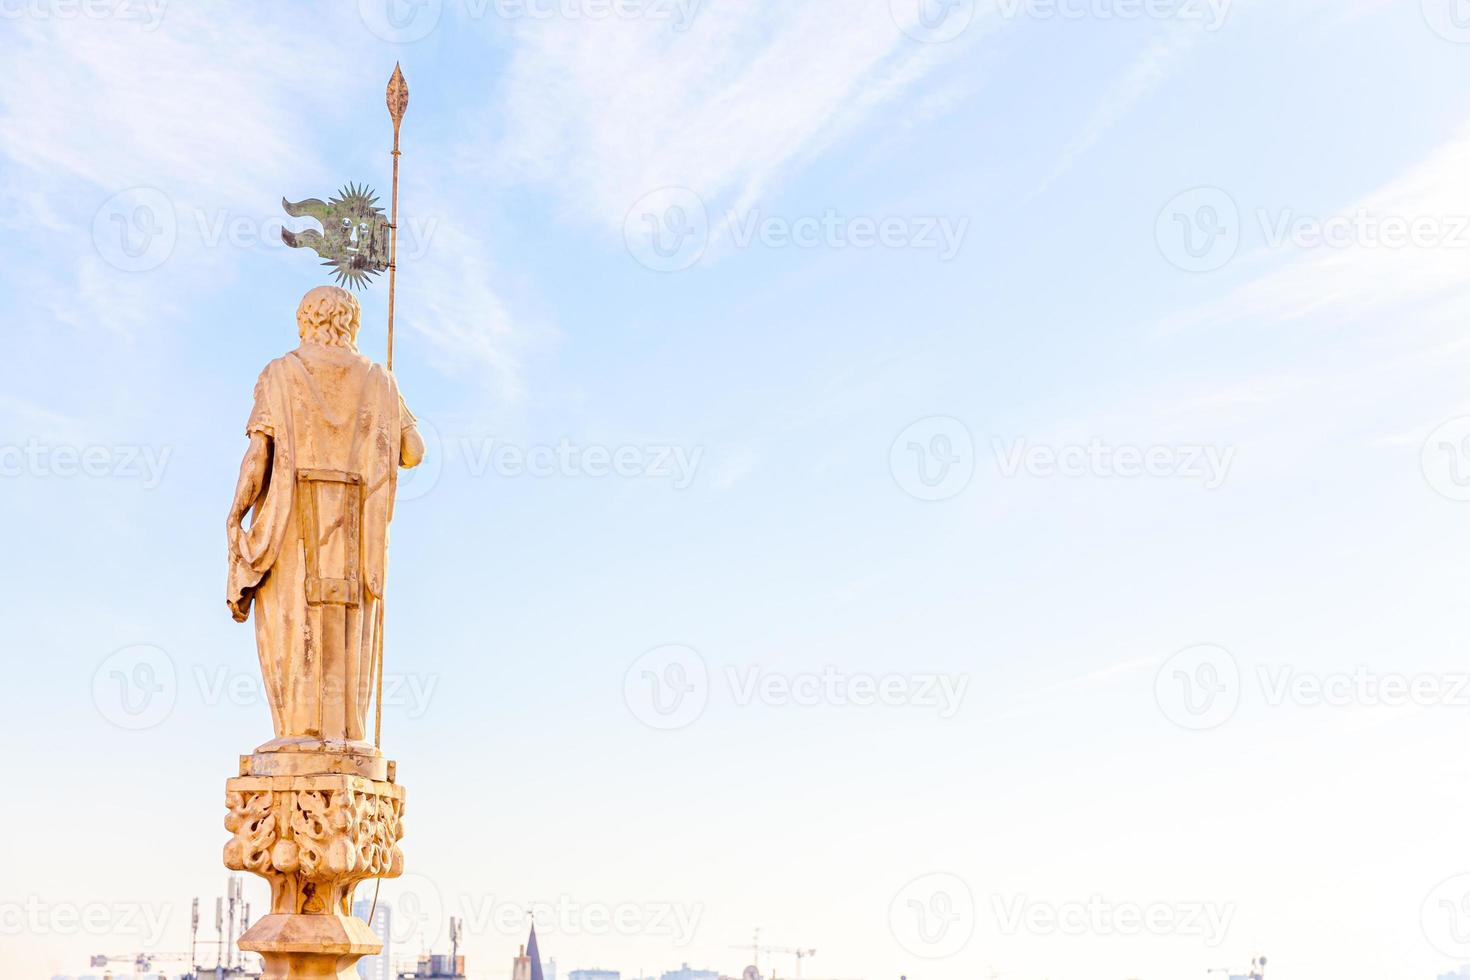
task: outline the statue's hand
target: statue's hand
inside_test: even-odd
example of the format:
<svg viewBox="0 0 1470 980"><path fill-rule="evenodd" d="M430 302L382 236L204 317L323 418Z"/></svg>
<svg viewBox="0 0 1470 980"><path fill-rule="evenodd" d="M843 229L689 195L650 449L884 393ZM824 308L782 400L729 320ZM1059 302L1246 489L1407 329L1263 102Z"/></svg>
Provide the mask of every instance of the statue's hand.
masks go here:
<svg viewBox="0 0 1470 980"><path fill-rule="evenodd" d="M400 465L404 468L414 468L422 462L425 455L425 442L416 427L410 427L403 430L401 437L400 456Z"/></svg>

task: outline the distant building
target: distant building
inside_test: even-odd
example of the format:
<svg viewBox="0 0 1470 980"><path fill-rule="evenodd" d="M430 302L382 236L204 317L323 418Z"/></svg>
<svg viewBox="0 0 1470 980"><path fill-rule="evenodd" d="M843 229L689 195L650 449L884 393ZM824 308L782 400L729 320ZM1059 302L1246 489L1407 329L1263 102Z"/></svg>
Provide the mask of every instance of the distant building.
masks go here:
<svg viewBox="0 0 1470 980"><path fill-rule="evenodd" d="M399 980L406 976L420 980L420 978L432 978L432 980L462 980L466 975L464 955L436 954L421 954L418 959L416 968L409 974L399 974Z"/></svg>
<svg viewBox="0 0 1470 980"><path fill-rule="evenodd" d="M551 957L544 965L544 980L557 980L557 969L555 957Z"/></svg>
<svg viewBox="0 0 1470 980"><path fill-rule="evenodd" d="M513 961L512 980L546 980L540 960L539 947L533 922L530 931L527 944L521 947L519 952Z"/></svg>
<svg viewBox="0 0 1470 980"><path fill-rule="evenodd" d="M1470 980L1470 965L1461 967L1459 970L1453 972L1439 975L1438 980Z"/></svg>
<svg viewBox="0 0 1470 980"><path fill-rule="evenodd" d="M679 970L662 973L661 980L720 980L720 975L717 971L701 970L692 969L688 963L684 963Z"/></svg>
<svg viewBox="0 0 1470 980"><path fill-rule="evenodd" d="M371 926L372 931L384 946L379 954L361 959L357 965L357 972L361 980L395 980L391 965L391 948L392 922L391 905L379 901L375 911L371 900L360 900L353 904L353 915L366 922L372 917Z"/></svg>
<svg viewBox="0 0 1470 980"><path fill-rule="evenodd" d="M569 973L568 980L621 980L621 975L619 971L598 969L574 970Z"/></svg>

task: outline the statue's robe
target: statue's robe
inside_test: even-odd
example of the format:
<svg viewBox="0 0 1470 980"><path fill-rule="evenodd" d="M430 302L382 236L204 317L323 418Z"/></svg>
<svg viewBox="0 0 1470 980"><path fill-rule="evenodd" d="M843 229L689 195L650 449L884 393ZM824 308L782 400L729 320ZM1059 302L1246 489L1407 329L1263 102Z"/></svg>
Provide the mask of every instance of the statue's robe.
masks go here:
<svg viewBox="0 0 1470 980"><path fill-rule="evenodd" d="M414 425L390 373L353 349L305 343L295 351L268 364L258 380L247 433L268 435L271 447L267 472L249 526L230 530L229 604L237 622L246 619L253 601L258 649L276 733L275 747L284 748L304 742L365 742L381 623L388 541L403 432Z"/></svg>

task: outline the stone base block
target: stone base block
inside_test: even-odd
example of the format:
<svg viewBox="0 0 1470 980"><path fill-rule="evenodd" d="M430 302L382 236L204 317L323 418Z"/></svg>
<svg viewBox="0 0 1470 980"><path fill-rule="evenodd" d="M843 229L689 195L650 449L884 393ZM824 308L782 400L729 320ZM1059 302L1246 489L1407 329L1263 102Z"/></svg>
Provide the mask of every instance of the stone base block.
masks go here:
<svg viewBox="0 0 1470 980"><path fill-rule="evenodd" d="M361 957L378 954L383 946L364 921L350 915L334 914L305 915L297 914L271 914L257 921L239 940L240 949L260 953L266 965L261 980L356 980L355 965Z"/></svg>

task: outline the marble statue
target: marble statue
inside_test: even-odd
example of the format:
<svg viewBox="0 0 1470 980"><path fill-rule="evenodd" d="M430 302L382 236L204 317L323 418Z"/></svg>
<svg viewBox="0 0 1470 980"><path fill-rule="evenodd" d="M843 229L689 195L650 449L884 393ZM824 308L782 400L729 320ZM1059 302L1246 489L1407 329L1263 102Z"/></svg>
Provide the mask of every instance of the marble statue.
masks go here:
<svg viewBox="0 0 1470 980"><path fill-rule="evenodd" d="M257 751L369 748L368 712L379 662L388 546L398 468L417 466L424 456L424 443L390 373L356 350L360 308L354 295L334 285L308 291L297 312L301 346L266 366L256 385L247 430L249 441L227 523L229 550L228 604L237 623L254 614L256 639L276 736Z"/></svg>
<svg viewBox="0 0 1470 980"><path fill-rule="evenodd" d="M376 674L381 671L388 540L398 469L419 464L425 448L391 373L356 350L361 307L352 294L334 285L308 291L296 312L301 346L269 364L258 378L247 428L249 441L227 523L229 563L227 604L238 622L254 616L256 641L274 726L274 737L240 760L239 775L226 781L225 866L264 877L271 887L271 911L241 936L239 947L263 956L265 980L355 980L355 962L382 949L369 924L351 915L354 890L364 881L401 876L404 791L368 724Z"/></svg>

